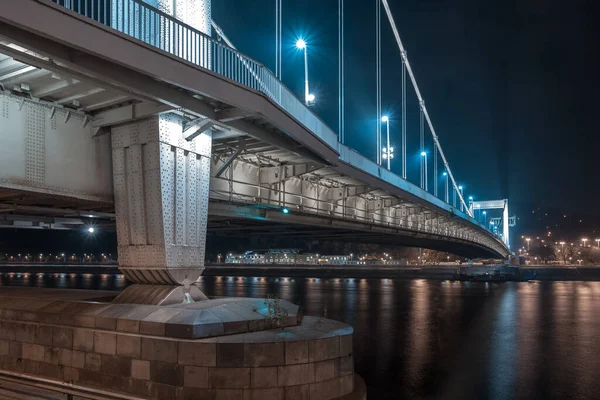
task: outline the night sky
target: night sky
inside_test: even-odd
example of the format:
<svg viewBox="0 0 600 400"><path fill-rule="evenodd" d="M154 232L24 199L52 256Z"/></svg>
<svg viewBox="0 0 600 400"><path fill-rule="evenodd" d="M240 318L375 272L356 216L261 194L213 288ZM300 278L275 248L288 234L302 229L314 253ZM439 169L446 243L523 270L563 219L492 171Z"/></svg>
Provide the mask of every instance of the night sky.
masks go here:
<svg viewBox="0 0 600 400"><path fill-rule="evenodd" d="M597 152L598 148L595 93L598 86L597 29L594 24L590 1L524 0L519 1L439 0L388 0L443 148L457 180L466 187L466 193L481 199L510 198L513 212L522 215L540 207L598 215ZM337 110L337 0L283 0L283 82L302 98L303 90L303 61L301 52L294 47L296 38L303 37L309 45L309 71L311 90L317 97L316 112L336 131L338 123ZM346 0L346 144L375 159L376 96L375 75L375 0ZM240 50L275 70L275 1L228 1L213 1L213 17ZM382 7L383 110L399 120L401 58ZM408 92L408 172L410 181L418 182L418 103L410 87ZM391 127L397 149L400 142L400 123L393 120ZM391 168L399 174L401 165L397 158ZM433 147L427 133L429 153Z"/></svg>

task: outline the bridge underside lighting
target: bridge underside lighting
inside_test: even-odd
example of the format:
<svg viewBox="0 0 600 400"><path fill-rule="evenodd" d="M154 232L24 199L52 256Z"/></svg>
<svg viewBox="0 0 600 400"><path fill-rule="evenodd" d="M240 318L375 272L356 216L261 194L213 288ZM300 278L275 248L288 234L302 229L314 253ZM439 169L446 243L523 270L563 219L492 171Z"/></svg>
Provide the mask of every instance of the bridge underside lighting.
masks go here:
<svg viewBox="0 0 600 400"><path fill-rule="evenodd" d="M283 214L287 214L289 213L289 209L287 208L283 208L282 211Z"/></svg>

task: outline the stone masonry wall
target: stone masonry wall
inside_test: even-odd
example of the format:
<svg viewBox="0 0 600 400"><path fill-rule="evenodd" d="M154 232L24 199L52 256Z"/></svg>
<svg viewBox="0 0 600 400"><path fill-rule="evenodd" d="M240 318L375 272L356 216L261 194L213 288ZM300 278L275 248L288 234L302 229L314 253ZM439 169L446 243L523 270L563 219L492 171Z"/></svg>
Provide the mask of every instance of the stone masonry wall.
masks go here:
<svg viewBox="0 0 600 400"><path fill-rule="evenodd" d="M332 321L306 317L302 325L279 331L265 331L196 340L164 338L164 325L106 317L78 318L57 308L69 306L69 302L53 302L31 313L22 310L0 309L0 369L26 374L154 399L215 399L327 400L346 395L353 391L352 330L343 324ZM53 316L39 322L27 319L41 315ZM70 302L70 307L82 305Z"/></svg>

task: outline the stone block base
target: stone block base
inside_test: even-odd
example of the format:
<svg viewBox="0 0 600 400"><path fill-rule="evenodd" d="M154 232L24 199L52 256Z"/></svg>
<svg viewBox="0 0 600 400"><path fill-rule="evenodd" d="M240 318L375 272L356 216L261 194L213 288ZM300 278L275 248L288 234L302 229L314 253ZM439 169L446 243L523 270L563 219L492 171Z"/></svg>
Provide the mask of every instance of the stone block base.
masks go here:
<svg viewBox="0 0 600 400"><path fill-rule="evenodd" d="M276 306L282 315L273 315L264 300L231 298L201 301L196 303L159 306L103 303L84 301L80 290L68 300L45 295L52 291L24 289L13 291L3 289L0 293L0 369L32 378L39 377L57 382L67 382L90 389L120 393L147 399L217 399L328 400L335 399L358 400L364 397L346 397L356 392L352 353L352 328L340 322L307 316L298 324L296 317L297 308L283 301ZM98 297L93 291L89 296Z"/></svg>

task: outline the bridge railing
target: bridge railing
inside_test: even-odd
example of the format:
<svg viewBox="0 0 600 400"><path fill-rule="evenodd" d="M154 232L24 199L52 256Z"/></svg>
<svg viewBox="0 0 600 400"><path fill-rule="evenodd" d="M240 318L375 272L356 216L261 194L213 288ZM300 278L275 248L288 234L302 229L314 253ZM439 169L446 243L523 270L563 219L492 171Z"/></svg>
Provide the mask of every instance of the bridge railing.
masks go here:
<svg viewBox="0 0 600 400"><path fill-rule="evenodd" d="M140 0L48 0L90 18L159 49L235 82L263 93L277 104L308 129L314 133L336 150L338 145L337 134L331 129L300 100L265 66L242 53L216 40L200 31L149 5Z"/></svg>

